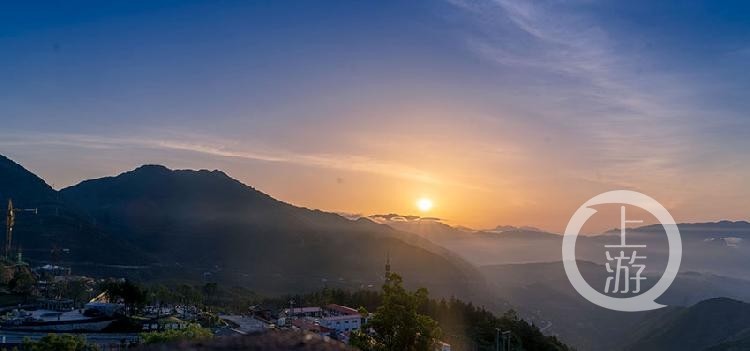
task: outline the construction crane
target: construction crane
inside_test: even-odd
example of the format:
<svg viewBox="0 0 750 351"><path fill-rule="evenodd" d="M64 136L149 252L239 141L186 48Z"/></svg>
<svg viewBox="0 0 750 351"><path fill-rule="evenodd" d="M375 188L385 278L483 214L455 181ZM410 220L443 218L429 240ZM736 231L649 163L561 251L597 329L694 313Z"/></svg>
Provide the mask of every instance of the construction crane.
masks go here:
<svg viewBox="0 0 750 351"><path fill-rule="evenodd" d="M6 260L10 260L12 256L12 245L13 227L15 223L15 214L18 212L32 212L37 215L38 209L34 208L26 209L16 208L14 207L11 199L8 200L8 205L6 221L6 239L4 251L4 257Z"/></svg>

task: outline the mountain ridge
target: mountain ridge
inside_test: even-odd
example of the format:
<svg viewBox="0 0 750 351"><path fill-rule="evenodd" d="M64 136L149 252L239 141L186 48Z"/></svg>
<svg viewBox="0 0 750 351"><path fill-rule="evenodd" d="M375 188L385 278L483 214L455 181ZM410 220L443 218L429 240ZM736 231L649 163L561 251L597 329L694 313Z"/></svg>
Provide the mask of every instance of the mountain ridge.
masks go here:
<svg viewBox="0 0 750 351"><path fill-rule="evenodd" d="M688 307L669 308L662 311L654 311L644 324L639 325L632 333L636 341L627 347L624 351L653 351L692 350L729 350L741 343L747 345L748 339L748 325L750 325L750 304L738 300L727 298L713 298L696 303Z"/></svg>
<svg viewBox="0 0 750 351"><path fill-rule="evenodd" d="M333 213L300 207L278 200L217 170L173 170L161 165L148 164L113 176L85 180L56 192L38 177L10 159L4 158L0 160L0 195L11 196L19 203L41 206L40 216L17 221L17 232L30 259L36 262L48 262L50 247L58 245L72 250L64 260L82 271L124 275L139 279L213 280L256 288L262 292L281 292L308 291L326 286L377 287L381 283L386 256L390 255L394 269L415 285L427 286L438 295L467 295L472 284L481 284L481 277L472 266L443 248L415 235L372 222L353 222ZM111 271L112 264L145 266L149 268ZM65 218L69 223L51 231L50 223ZM12 186L16 184L30 184L27 190ZM44 207L45 201L53 205Z"/></svg>

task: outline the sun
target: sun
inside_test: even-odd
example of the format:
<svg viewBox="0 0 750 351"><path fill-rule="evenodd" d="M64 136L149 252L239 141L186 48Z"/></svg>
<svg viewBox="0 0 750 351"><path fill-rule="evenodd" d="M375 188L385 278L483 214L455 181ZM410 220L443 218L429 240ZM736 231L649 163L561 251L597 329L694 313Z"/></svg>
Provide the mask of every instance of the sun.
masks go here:
<svg viewBox="0 0 750 351"><path fill-rule="evenodd" d="M421 198L417 200L416 205L418 209L422 212L427 212L432 209L433 205L433 201L431 199L427 198Z"/></svg>

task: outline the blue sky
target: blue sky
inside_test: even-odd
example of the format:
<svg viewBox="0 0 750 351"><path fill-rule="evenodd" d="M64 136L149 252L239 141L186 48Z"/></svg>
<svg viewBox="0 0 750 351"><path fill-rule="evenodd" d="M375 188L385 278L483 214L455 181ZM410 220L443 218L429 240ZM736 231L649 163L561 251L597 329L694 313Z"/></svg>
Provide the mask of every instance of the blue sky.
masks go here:
<svg viewBox="0 0 750 351"><path fill-rule="evenodd" d="M449 1L129 1L109 3L68 1L4 3L0 16L0 119L0 152L27 166L58 188L89 178L118 173L144 163L160 163L177 168L218 168L285 201L327 210L368 213L413 211L413 199L424 195L436 199L435 215L456 223L488 227L494 223L530 224L559 230L577 205L603 190L630 188L644 191L666 204L679 220L744 219L750 204L745 184L748 175L750 72L750 4L744 2L622 1Z"/></svg>

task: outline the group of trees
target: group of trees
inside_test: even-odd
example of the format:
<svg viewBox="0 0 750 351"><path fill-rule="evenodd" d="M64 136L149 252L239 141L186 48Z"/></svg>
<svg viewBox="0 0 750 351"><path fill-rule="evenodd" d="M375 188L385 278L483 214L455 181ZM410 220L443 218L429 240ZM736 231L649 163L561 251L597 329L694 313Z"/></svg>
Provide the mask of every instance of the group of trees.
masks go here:
<svg viewBox="0 0 750 351"><path fill-rule="evenodd" d="M498 316L483 308L455 298L431 300L422 308L423 313L432 316L440 325L443 332L443 340L451 344L453 350L495 350L496 339L498 330L511 332L510 342L513 350L564 351L570 350L570 348L553 336L546 336L535 326L520 318L514 310L509 310Z"/></svg>
<svg viewBox="0 0 750 351"><path fill-rule="evenodd" d="M213 335L210 329L204 328L197 324L190 324L189 326L183 329L171 329L163 331L142 333L143 343L148 344L165 343L180 340L201 340L213 338Z"/></svg>
<svg viewBox="0 0 750 351"><path fill-rule="evenodd" d="M8 287L10 291L23 297L25 303L34 291L36 280L32 273L24 267L23 268L19 268L13 273L12 277L8 282Z"/></svg>
<svg viewBox="0 0 750 351"><path fill-rule="evenodd" d="M21 346L20 350L27 351L99 351L100 349L96 344L88 343L85 337L80 335L60 334L49 334L36 341L26 338ZM14 350L18 350L18 348L14 348Z"/></svg>
<svg viewBox="0 0 750 351"><path fill-rule="evenodd" d="M208 309L219 308L223 310L246 311L248 306L261 300L255 294L243 288L235 287L225 290L215 283L208 283L201 285L191 285L183 284L175 286L155 285L146 286L137 284L128 280L110 280L101 284L100 289L107 292L108 297L116 301L122 301L131 312L147 304L160 307L181 305L198 306Z"/></svg>
<svg viewBox="0 0 750 351"><path fill-rule="evenodd" d="M116 280L111 280L103 282L101 289L106 293L108 298L113 302L122 301L126 309L126 313L133 313L141 307L146 304L148 296L146 290L139 285L127 280L122 281Z"/></svg>
<svg viewBox="0 0 750 351"><path fill-rule="evenodd" d="M135 283L129 280L120 280L110 279L102 282L89 284L80 280L73 280L57 283L46 279L46 289L43 295L48 298L70 298L77 304L87 301L97 291L106 291L109 298L114 301L120 301L125 304L128 312L133 312L148 303L152 304L183 305L214 305L218 302L219 290L215 283L208 283L201 286L181 285L174 287L167 287L163 285L146 286ZM30 297L43 294L36 289L39 278L25 266L8 266L0 263L0 283L6 287L7 291L23 298L25 303ZM248 293L243 295L253 295Z"/></svg>
<svg viewBox="0 0 750 351"><path fill-rule="evenodd" d="M383 287L382 304L377 308L373 317L365 324L361 330L353 332L350 341L352 345L364 351L389 350L422 351L434 350L442 334L437 322L430 316L420 313L420 309L428 303L429 299L427 289L421 288L414 292L407 291L402 285L402 278L396 274L389 274ZM367 316L367 310L362 308L360 312Z"/></svg>
<svg viewBox="0 0 750 351"><path fill-rule="evenodd" d="M34 291L36 279L31 271L25 266L18 266L10 264L3 260L0 260L0 284L6 287L9 292L22 297L25 303Z"/></svg>
<svg viewBox="0 0 750 351"><path fill-rule="evenodd" d="M360 332L353 333L349 342L363 350L434 350L434 341L440 340L451 344L452 350L495 350L498 330L511 332L511 344L513 350L568 351L569 348L555 337L546 336L535 326L520 318L514 311L510 310L499 316L479 306L455 298L445 299L430 299L426 290L422 289L412 292L406 290L402 285L402 278L392 273L388 278L381 291L326 289L313 293L266 300L269 305L282 308L292 298L297 304L314 305L322 305L333 303L361 307L362 312L375 311L369 323L365 324Z"/></svg>
<svg viewBox="0 0 750 351"><path fill-rule="evenodd" d="M0 262L0 284L4 285L10 293L21 297L24 303L34 296L42 296L48 298L69 298L73 300L75 304L85 301L89 298L91 286L89 286L88 282L81 279L75 279L59 281L55 281L51 276L39 276L30 270L28 266L22 265L9 264L6 262ZM42 280L45 284L40 290L36 284Z"/></svg>

